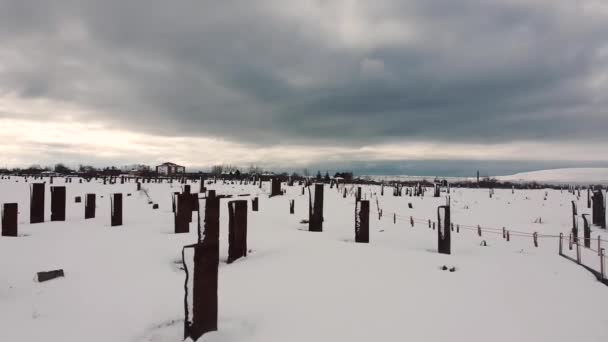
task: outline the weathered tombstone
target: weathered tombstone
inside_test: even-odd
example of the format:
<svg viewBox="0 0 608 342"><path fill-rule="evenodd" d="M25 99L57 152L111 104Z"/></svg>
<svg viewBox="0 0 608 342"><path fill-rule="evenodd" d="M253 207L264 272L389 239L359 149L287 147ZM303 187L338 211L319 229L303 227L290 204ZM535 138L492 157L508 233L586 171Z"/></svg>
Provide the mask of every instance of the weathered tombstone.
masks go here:
<svg viewBox="0 0 608 342"><path fill-rule="evenodd" d="M51 221L65 221L66 203L66 186L52 186L51 189Z"/></svg>
<svg viewBox="0 0 608 342"><path fill-rule="evenodd" d="M33 183L30 187L30 223L39 223L44 222L44 216L45 194L45 183Z"/></svg>
<svg viewBox="0 0 608 342"><path fill-rule="evenodd" d="M228 258L227 262L231 263L236 260L247 255L247 200L236 200L228 202L229 218L229 243Z"/></svg>
<svg viewBox="0 0 608 342"><path fill-rule="evenodd" d="M451 224L450 210L450 206L440 206L438 209L438 253L443 254L451 254L451 232L450 228Z"/></svg>
<svg viewBox="0 0 608 342"><path fill-rule="evenodd" d="M59 269L59 270L48 271L40 272L37 273L37 277L39 282L43 282L51 280L60 277L64 277L64 273L63 269Z"/></svg>
<svg viewBox="0 0 608 342"><path fill-rule="evenodd" d="M14 237L18 236L18 203L5 203L2 208L1 217L1 224L2 236Z"/></svg>
<svg viewBox="0 0 608 342"><path fill-rule="evenodd" d="M181 193L179 192L173 192L172 197L172 212L175 213L176 213L176 205L177 207L176 200L177 196Z"/></svg>
<svg viewBox="0 0 608 342"><path fill-rule="evenodd" d="M189 223L191 222L192 212L192 196L188 193L178 193L176 196L176 209L174 215L174 231L176 234L181 233L189 233Z"/></svg>
<svg viewBox="0 0 608 342"><path fill-rule="evenodd" d="M122 193L115 193L111 198L111 226L120 226L122 225L123 217L123 198Z"/></svg>
<svg viewBox="0 0 608 342"><path fill-rule="evenodd" d="M281 195L283 194L283 193L281 189L281 183L280 179L276 178L273 178L271 181L271 192L270 197Z"/></svg>
<svg viewBox="0 0 608 342"><path fill-rule="evenodd" d="M323 192L324 186L321 182L321 184L315 184L314 202L313 202L309 192L309 231L316 232L322 232L323 216Z"/></svg>
<svg viewBox="0 0 608 342"><path fill-rule="evenodd" d="M191 199L191 205L192 211L198 211L199 209L198 193L192 193L191 195L190 193Z"/></svg>
<svg viewBox="0 0 608 342"><path fill-rule="evenodd" d="M600 190L595 191L592 198L593 202L592 209L592 218L593 224L601 227L606 229L605 209L604 205L605 205L604 197L601 188Z"/></svg>
<svg viewBox="0 0 608 342"><path fill-rule="evenodd" d="M96 200L96 195L94 194L87 194L85 200L85 219L88 219L95 218Z"/></svg>
<svg viewBox="0 0 608 342"><path fill-rule="evenodd" d="M185 246L182 252L183 267L186 273L184 302L185 306L184 339L191 338L195 341L205 333L217 330L218 322L218 298L217 294L218 288L219 246L219 230L220 200L214 193L208 192L213 195L199 200L198 231L198 243L193 245ZM193 267L189 268L186 262L186 250L193 250ZM192 272L192 283L190 286L190 272ZM201 217L203 222L201 227ZM191 298L188 293L192 293Z"/></svg>
<svg viewBox="0 0 608 342"><path fill-rule="evenodd" d="M355 206L355 242L360 243L369 243L369 212L370 208L369 204L369 200L363 200L359 201L356 201Z"/></svg>
<svg viewBox="0 0 608 342"><path fill-rule="evenodd" d="M185 295L184 300L185 308L184 331L184 339L191 338L194 342L206 333L218 330L218 278L219 256L219 241L209 241L205 238L205 242L186 246L182 251L182 259L184 270L186 274L185 285ZM190 269L186 260L187 251L193 251L193 265ZM190 277L193 278L190 284Z"/></svg>
<svg viewBox="0 0 608 342"><path fill-rule="evenodd" d="M582 214L583 221L584 225L584 245L586 248L590 248L591 244L591 231L589 223L587 218L588 214Z"/></svg>

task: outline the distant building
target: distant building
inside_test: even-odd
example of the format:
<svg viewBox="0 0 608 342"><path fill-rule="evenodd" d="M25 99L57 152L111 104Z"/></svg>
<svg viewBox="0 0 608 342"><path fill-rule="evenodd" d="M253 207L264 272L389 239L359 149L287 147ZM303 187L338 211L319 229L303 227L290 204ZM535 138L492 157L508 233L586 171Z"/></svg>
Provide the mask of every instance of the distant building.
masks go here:
<svg viewBox="0 0 608 342"><path fill-rule="evenodd" d="M167 162L160 165L156 166L156 170L157 174L167 176L172 176L177 174L181 174L185 173L185 167L183 166L168 162Z"/></svg>

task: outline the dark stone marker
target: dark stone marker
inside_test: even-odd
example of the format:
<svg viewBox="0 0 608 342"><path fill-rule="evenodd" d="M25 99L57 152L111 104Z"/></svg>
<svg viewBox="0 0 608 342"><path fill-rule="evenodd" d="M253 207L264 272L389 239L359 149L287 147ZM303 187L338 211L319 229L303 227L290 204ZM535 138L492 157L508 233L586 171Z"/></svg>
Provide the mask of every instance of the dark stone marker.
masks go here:
<svg viewBox="0 0 608 342"><path fill-rule="evenodd" d="M252 199L252 211L256 211L256 212L258 211L259 199L260 198L256 197Z"/></svg>
<svg viewBox="0 0 608 342"><path fill-rule="evenodd" d="M451 224L450 210L450 206L440 206L438 209L438 253L443 254L451 254L451 232L450 228Z"/></svg>
<svg viewBox="0 0 608 342"><path fill-rule="evenodd" d="M247 255L247 200L236 200L228 202L229 218L229 241L228 258L227 262L231 263L238 259Z"/></svg>
<svg viewBox="0 0 608 342"><path fill-rule="evenodd" d="M280 179L274 178L271 181L271 192L270 197L281 195L283 194L282 190L281 189L281 183Z"/></svg>
<svg viewBox="0 0 608 342"><path fill-rule="evenodd" d="M590 248L591 246L591 231L589 223L587 218L588 214L582 214L583 221L584 225L584 245L586 248Z"/></svg>
<svg viewBox="0 0 608 342"><path fill-rule="evenodd" d="M66 203L66 186L52 186L51 189L51 221L65 221Z"/></svg>
<svg viewBox="0 0 608 342"><path fill-rule="evenodd" d="M192 211L198 211L199 209L198 193L192 193L191 196L191 205Z"/></svg>
<svg viewBox="0 0 608 342"><path fill-rule="evenodd" d="M123 198L122 193L116 193L112 195L111 206L111 226L120 226L122 225L123 217Z"/></svg>
<svg viewBox="0 0 608 342"><path fill-rule="evenodd" d="M323 194L324 184L315 184L314 202L313 202L309 192L309 231L316 232L322 232L323 214Z"/></svg>
<svg viewBox="0 0 608 342"><path fill-rule="evenodd" d="M294 214L295 210L295 200L291 199L289 203L290 207L290 214Z"/></svg>
<svg viewBox="0 0 608 342"><path fill-rule="evenodd" d="M30 189L30 223L39 223L44 222L44 215L45 193L45 183L32 183Z"/></svg>
<svg viewBox="0 0 608 342"><path fill-rule="evenodd" d="M606 228L606 220L605 213L606 209L604 205L604 196L601 189L594 192L592 199L593 200L592 207L592 212L593 216L592 218L593 224L601 227L602 228Z"/></svg>
<svg viewBox="0 0 608 342"><path fill-rule="evenodd" d="M4 203L1 214L2 236L14 237L18 236L18 203Z"/></svg>
<svg viewBox="0 0 608 342"><path fill-rule="evenodd" d="M194 342L206 333L218 330L218 278L219 256L219 241L210 241L206 238L203 243L185 246L182 252L183 266L186 274L184 303L185 309L184 332L184 339L191 338ZM185 250L189 248L194 248L194 265L193 270L189 270L185 261ZM188 301L188 284L191 271L193 279L192 284L192 312L190 312Z"/></svg>
<svg viewBox="0 0 608 342"><path fill-rule="evenodd" d="M85 204L85 219L90 219L95 218L96 204L96 195L94 194L88 194L86 195Z"/></svg>
<svg viewBox="0 0 608 342"><path fill-rule="evenodd" d="M192 195L188 193L176 194L177 202L174 216L174 220L175 224L174 231L176 234L181 233L189 233L189 223L191 222L192 212Z"/></svg>
<svg viewBox="0 0 608 342"><path fill-rule="evenodd" d="M43 282L54 279L60 277L64 277L64 273L63 269L59 269L59 270L48 271L40 272L37 273L37 277L39 282Z"/></svg>
<svg viewBox="0 0 608 342"><path fill-rule="evenodd" d="M355 206L355 242L360 243L369 243L369 200L364 200L362 201L356 201Z"/></svg>

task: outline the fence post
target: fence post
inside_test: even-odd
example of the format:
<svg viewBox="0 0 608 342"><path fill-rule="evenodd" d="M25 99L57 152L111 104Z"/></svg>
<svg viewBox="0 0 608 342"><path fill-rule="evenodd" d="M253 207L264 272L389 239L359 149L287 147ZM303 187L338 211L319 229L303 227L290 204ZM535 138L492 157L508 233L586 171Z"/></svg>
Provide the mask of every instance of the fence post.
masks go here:
<svg viewBox="0 0 608 342"><path fill-rule="evenodd" d="M256 197L252 199L252 211L253 211L257 212L258 210L259 199L260 198Z"/></svg>
<svg viewBox="0 0 608 342"><path fill-rule="evenodd" d="M577 263L579 263L580 265L581 261L580 246L577 242L576 245L576 249L577 259Z"/></svg>
<svg viewBox="0 0 608 342"><path fill-rule="evenodd" d="M560 233L559 238L559 255L562 255L563 253L563 233Z"/></svg>
<svg viewBox="0 0 608 342"><path fill-rule="evenodd" d="M602 248L600 250L600 264L601 276L602 280L605 279L605 263L604 259L605 255L605 250L606 249Z"/></svg>
<svg viewBox="0 0 608 342"><path fill-rule="evenodd" d="M369 243L369 200L364 200L360 201L355 201L355 242L360 243Z"/></svg>
<svg viewBox="0 0 608 342"><path fill-rule="evenodd" d="M482 231L480 225L477 226L478 236L482 237L480 236L482 236Z"/></svg>
<svg viewBox="0 0 608 342"><path fill-rule="evenodd" d="M538 233L536 232L533 233L533 238L534 246L537 247L538 247Z"/></svg>
<svg viewBox="0 0 608 342"><path fill-rule="evenodd" d="M236 200L228 202L229 218L229 243L228 258L227 262L231 263L238 259L247 255L247 200Z"/></svg>
<svg viewBox="0 0 608 342"><path fill-rule="evenodd" d="M296 200L292 199L289 204L290 206L290 214L294 214L295 212L295 201Z"/></svg>
<svg viewBox="0 0 608 342"><path fill-rule="evenodd" d="M18 237L18 203L4 203L1 214L1 236Z"/></svg>

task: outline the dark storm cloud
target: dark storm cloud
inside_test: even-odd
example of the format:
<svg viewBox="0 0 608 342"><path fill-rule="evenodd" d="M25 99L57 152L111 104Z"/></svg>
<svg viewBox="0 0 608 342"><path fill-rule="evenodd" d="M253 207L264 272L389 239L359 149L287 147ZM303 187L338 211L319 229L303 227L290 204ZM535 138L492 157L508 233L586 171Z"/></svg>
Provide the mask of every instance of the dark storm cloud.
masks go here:
<svg viewBox="0 0 608 342"><path fill-rule="evenodd" d="M23 98L49 98L76 104L96 112L91 119L124 128L166 135L208 135L257 144L284 142L311 144L314 140L332 144L360 145L395 140L465 142L553 141L567 139L574 141L607 141L606 80L594 80L608 71L608 16L585 6L591 1L486 1L460 0L372 1L353 12L349 2L319 1L306 5L281 1L52 1L4 0L0 5L0 93L14 93ZM349 12L354 20L340 23Z"/></svg>

